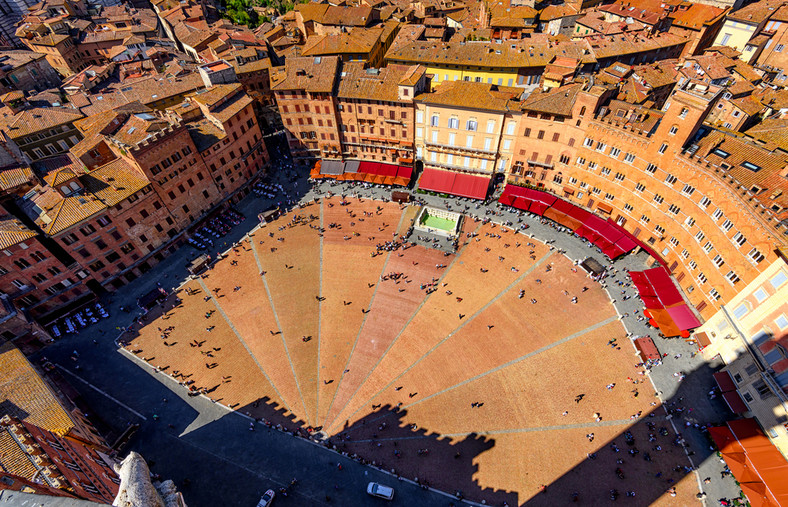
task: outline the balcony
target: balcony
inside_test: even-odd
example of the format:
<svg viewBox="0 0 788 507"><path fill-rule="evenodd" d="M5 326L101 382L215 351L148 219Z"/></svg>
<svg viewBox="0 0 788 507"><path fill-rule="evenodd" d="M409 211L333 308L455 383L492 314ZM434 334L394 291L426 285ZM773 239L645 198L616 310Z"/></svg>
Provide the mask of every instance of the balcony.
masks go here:
<svg viewBox="0 0 788 507"><path fill-rule="evenodd" d="M488 171L471 168L464 166L439 162L435 162L423 160L424 166L427 167L432 167L453 170L458 170L466 173L482 175L487 176L491 176L493 173L493 171Z"/></svg>
<svg viewBox="0 0 788 507"><path fill-rule="evenodd" d="M436 149L442 152L455 152L470 153L488 155L492 158L494 158L497 152L496 150L489 150L470 147L465 147L461 146L437 143L429 142L425 141L426 146L433 149Z"/></svg>

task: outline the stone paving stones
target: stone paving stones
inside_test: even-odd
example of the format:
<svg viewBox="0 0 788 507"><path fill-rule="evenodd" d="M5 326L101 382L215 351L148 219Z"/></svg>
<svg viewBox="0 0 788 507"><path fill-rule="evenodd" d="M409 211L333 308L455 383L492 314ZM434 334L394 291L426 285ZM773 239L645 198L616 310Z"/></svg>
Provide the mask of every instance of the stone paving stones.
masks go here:
<svg viewBox="0 0 788 507"><path fill-rule="evenodd" d="M582 503L608 503L610 488L636 490L638 497L662 505L690 505L697 490L690 475L672 470L687 463L672 434L649 443L647 423L668 426L650 383L632 383L644 379L635 365L638 361L606 292L559 251L508 228L471 219L465 220L458 250L453 255L422 246L379 251L375 248L407 231L419 207L336 196L305 205L252 233L199 280L190 280L177 295L183 302L161 318L154 310L128 348L168 373L177 370L221 403L257 417L269 417L273 409L304 422L300 426L319 426L338 448L446 491L464 490L470 498L498 504L561 505L571 501L570 492L579 490ZM630 457L622 433L630 430L642 454ZM662 445L648 463L642 455L655 445ZM614 472L623 464L628 478L619 479ZM665 493L679 479L677 497ZM160 329L175 327L163 340ZM546 493L540 493L541 484L550 484Z"/></svg>

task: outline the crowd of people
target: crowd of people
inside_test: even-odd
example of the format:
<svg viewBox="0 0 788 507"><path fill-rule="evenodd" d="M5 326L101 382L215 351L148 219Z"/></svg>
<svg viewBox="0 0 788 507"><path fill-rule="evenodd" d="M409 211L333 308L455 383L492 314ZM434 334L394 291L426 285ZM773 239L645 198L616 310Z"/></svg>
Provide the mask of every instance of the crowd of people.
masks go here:
<svg viewBox="0 0 788 507"><path fill-rule="evenodd" d="M535 245L526 234L529 227L525 220L526 216L523 212L514 212L515 217L507 220L513 211L499 205L487 206L478 202L474 203L457 200L447 200L443 202L446 209L463 211L474 214L479 223L495 225L494 219L501 226L505 226L517 232L522 233L521 240L513 240L496 232L484 232L486 238L502 241L501 252L505 252L507 248L516 248L525 247L530 249L528 254L532 261L536 261ZM614 472L622 481L627 474L626 460L641 459L651 464L653 455L660 452L669 445L684 448L688 444L679 434L672 439L664 426L657 428L654 422L655 411L648 414L648 443L645 449L636 445L630 434L623 437L628 448L625 453L614 442L605 448L588 453L588 460L595 460L600 453L609 452L622 457L616 457L617 466ZM276 203L284 210L293 208L294 212L289 223L283 225L280 229L304 225L316 230L320 236L327 232L317 224L319 216L313 214L301 213L298 199L302 197L300 190L310 192L310 188L298 188L298 181L292 181L292 187L278 183L266 188L282 195ZM599 282L614 296L613 300L627 301L635 297L637 293L626 271L619 269L612 263L604 273L590 276L591 280ZM412 231L402 235L392 232L392 239L377 242L370 255L374 256L406 249L415 246L415 240L420 244L432 244L437 247L442 239L419 235L414 237L411 243L409 236ZM310 199L318 199L334 196L331 190L326 191L326 185L335 190L341 189L340 206L350 206L352 197L362 197L360 190L369 192L369 197L373 197L374 187L368 184L351 187L349 192L347 186L340 183L316 183L312 185ZM215 387L198 387L191 375L175 370L168 374L189 390L190 395L202 394L209 396ZM666 409L669 414L676 417L692 412L692 407L687 405L681 397L666 404ZM636 365L644 376L651 369L664 365L663 358L640 361ZM668 470L660 470L654 473L656 478L665 480L667 490L672 496L676 496L676 487L672 478L667 477ZM619 315L622 320L629 320L643 324L646 319L639 310L630 310ZM440 278L434 277L430 282L421 284L419 288L429 294L439 290L441 282ZM207 340L195 340L188 343L192 347L201 349L208 358L221 349L203 348ZM393 272L382 276L380 280L408 281L407 273ZM541 217L538 222L559 231L573 236L572 231ZM350 228L371 216L371 212L363 212L362 216L355 216L349 207ZM254 430L254 424L259 423L271 428L289 431L284 427L270 422L258 416L249 428ZM522 288L517 293L519 299L527 298L533 304L538 304L537 293L528 293ZM169 338L174 330L174 325L163 329L159 328L161 340L167 345ZM574 294L564 293L572 304L577 304L581 293L589 289L585 285L580 293ZM704 424L685 421L686 427L702 431L707 428ZM369 463L365 459L354 453L336 449L361 463ZM314 428L307 428L304 432L297 430L292 432L298 436L311 437L314 433ZM691 468L677 464L673 471L682 474L693 472ZM465 234L465 241L479 241L478 232L469 232ZM402 457L402 449L395 448L390 451L398 460ZM675 377L679 382L686 377L686 372L677 371ZM447 295L457 298L458 302L462 301L461 297L453 294L452 290L443 288ZM429 448L419 448L416 456L423 456L429 452ZM614 338L609 344L615 350L621 350L621 347ZM552 251L564 252L552 244L553 240L546 241ZM553 268L548 264L542 277L549 277ZM460 244L461 238L454 238L451 242L455 250ZM571 492L571 501L576 501L583 493ZM595 434L592 432L586 435L588 443L594 442ZM590 243L576 236L592 251L597 250ZM617 487L610 490L611 500L618 496ZM217 361L205 363L208 370L217 366ZM635 496L635 489L626 488L626 496ZM332 229L343 227L338 223L332 223L327 226ZM205 319L212 319L213 310L205 313ZM601 413L594 412L595 420L602 421ZM165 373L169 366L155 369L160 373ZM474 401L472 408L480 407L485 404ZM231 382L231 376L222 377L222 382ZM505 262L506 254L499 256L498 261ZM580 403L585 395L580 394L575 402ZM634 420L640 419L642 412L633 415ZM519 271L519 267L514 264L511 268L513 272ZM611 382L606 388L614 389L616 384ZM384 224L378 232L382 232L389 226ZM428 484L422 477L419 484ZM189 295L199 296L199 290ZM484 272L488 269L483 266L479 268ZM277 241L283 242L285 238L278 238ZM352 233L347 239L358 235ZM440 269L446 265L440 265L435 269ZM141 353L140 349L135 349L135 353ZM650 405L657 406L657 400ZM633 397L639 396L635 390ZM275 238L272 232L268 237ZM714 398L713 390L709 397ZM208 326L205 332L211 332ZM661 440L670 438L670 442ZM336 445L329 441L327 445ZM416 202L421 199L417 195ZM272 247L273 253L277 247ZM460 314L461 319L465 316Z"/></svg>

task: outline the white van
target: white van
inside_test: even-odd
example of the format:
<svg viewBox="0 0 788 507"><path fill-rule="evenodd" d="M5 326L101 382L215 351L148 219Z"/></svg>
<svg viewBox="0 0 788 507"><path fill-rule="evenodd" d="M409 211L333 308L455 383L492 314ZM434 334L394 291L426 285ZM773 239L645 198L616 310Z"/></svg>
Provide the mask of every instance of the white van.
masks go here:
<svg viewBox="0 0 788 507"><path fill-rule="evenodd" d="M367 487L367 492L369 495L388 500L392 500L394 495L394 489L390 487L379 484L380 483L370 482Z"/></svg>

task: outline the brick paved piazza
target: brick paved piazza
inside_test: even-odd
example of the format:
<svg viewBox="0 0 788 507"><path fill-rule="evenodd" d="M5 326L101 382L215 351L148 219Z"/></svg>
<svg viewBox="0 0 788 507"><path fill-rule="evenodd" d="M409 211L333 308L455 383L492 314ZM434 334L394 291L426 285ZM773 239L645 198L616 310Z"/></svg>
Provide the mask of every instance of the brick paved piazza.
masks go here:
<svg viewBox="0 0 788 507"><path fill-rule="evenodd" d="M573 491L588 503L606 503L609 489L617 488L626 503L625 491L635 490L638 504L690 505L698 489L694 477L673 468L689 464L681 448L657 430L668 425L650 382L635 365L638 361L607 294L567 258L539 242L502 227L467 219L459 249L452 256L420 245L374 255L377 247L408 227L415 210L391 203L354 199L344 206L334 197L309 205L256 230L201 278L188 280L164 305L125 335L128 350L196 389L206 389L209 397L244 414L303 428L319 428L338 449L448 492L462 490L466 498L498 505L567 503ZM649 442L647 422L655 424L657 442ZM634 447L624 442L626 430L634 436ZM624 469L625 479L616 478L616 467ZM678 496L667 494L675 484ZM621 347L607 344L616 337ZM435 291L426 290L436 280Z"/></svg>

